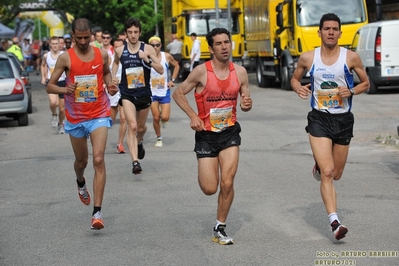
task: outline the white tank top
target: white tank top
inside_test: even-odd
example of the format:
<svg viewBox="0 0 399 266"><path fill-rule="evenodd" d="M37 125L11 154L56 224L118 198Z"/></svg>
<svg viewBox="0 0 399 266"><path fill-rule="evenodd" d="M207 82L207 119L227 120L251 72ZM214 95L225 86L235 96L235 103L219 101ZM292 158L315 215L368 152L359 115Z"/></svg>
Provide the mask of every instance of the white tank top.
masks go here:
<svg viewBox="0 0 399 266"><path fill-rule="evenodd" d="M54 59L51 55L52 55L51 52L52 51L48 52L46 57L47 71L47 79L50 79L52 73L53 73L55 66L56 62L58 58L64 51L59 51L58 57ZM66 76L65 72L63 72L58 81L64 81L66 77Z"/></svg>
<svg viewBox="0 0 399 266"><path fill-rule="evenodd" d="M346 61L347 49L340 47L340 53L337 61L332 65L328 66L323 63L321 59L321 51L319 47L315 49L313 62L310 73L312 96L310 100L310 104L312 108L321 111L334 114L345 113L350 111L352 106L352 97L348 98L343 98L338 95L338 86L344 86L348 88L353 88L353 75L347 65Z"/></svg>
<svg viewBox="0 0 399 266"><path fill-rule="evenodd" d="M169 89L167 85L168 83L168 65L166 61L166 57L164 52L160 52L161 54L161 61L160 63L163 67L164 71L162 75L160 74L152 68L151 69L150 81L152 94L154 96L162 97L166 96L167 92Z"/></svg>

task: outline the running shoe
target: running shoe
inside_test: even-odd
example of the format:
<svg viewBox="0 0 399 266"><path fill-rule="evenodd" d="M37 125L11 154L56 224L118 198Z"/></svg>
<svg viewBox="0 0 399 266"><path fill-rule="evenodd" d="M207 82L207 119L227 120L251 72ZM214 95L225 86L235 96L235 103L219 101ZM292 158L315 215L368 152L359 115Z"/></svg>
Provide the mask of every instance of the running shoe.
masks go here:
<svg viewBox="0 0 399 266"><path fill-rule="evenodd" d="M103 220L101 211L97 211L92 217L91 225L91 229L95 230L99 230L103 228L104 228L104 222Z"/></svg>
<svg viewBox="0 0 399 266"><path fill-rule="evenodd" d="M140 143L139 145L138 143L138 157L139 159L143 159L145 156L145 150L143 144L144 143Z"/></svg>
<svg viewBox="0 0 399 266"><path fill-rule="evenodd" d="M167 122L164 122L161 118L161 121L160 121L163 129L165 129L167 124Z"/></svg>
<svg viewBox="0 0 399 266"><path fill-rule="evenodd" d="M132 172L134 174L141 174L142 170L142 169L139 162L137 161L135 161L131 164L133 165Z"/></svg>
<svg viewBox="0 0 399 266"><path fill-rule="evenodd" d="M125 151L124 147L122 143L118 143L117 146L117 152L118 154L125 153Z"/></svg>
<svg viewBox="0 0 399 266"><path fill-rule="evenodd" d="M56 115L53 115L52 118L51 122L51 126L55 128L56 127L58 126L58 119Z"/></svg>
<svg viewBox="0 0 399 266"><path fill-rule="evenodd" d="M62 124L60 125L58 125L58 134L65 134L65 132L64 125Z"/></svg>
<svg viewBox="0 0 399 266"><path fill-rule="evenodd" d="M80 199L83 204L88 205L90 204L90 195L87 189L86 184L82 187L79 187L78 185L78 194Z"/></svg>
<svg viewBox="0 0 399 266"><path fill-rule="evenodd" d="M162 147L163 145L162 139L157 139L156 144L155 142L155 147Z"/></svg>
<svg viewBox="0 0 399 266"><path fill-rule="evenodd" d="M341 224L336 220L335 219L331 225L333 234L337 241L345 237L348 230L345 226Z"/></svg>
<svg viewBox="0 0 399 266"><path fill-rule="evenodd" d="M313 168L312 172L313 176L317 181L321 181L321 176L319 167L317 163L318 162L316 162Z"/></svg>
<svg viewBox="0 0 399 266"><path fill-rule="evenodd" d="M218 225L218 227L213 229L213 236L212 241L216 243L218 243L222 245L229 245L233 244L233 240L230 236L229 238L225 232L226 225Z"/></svg>

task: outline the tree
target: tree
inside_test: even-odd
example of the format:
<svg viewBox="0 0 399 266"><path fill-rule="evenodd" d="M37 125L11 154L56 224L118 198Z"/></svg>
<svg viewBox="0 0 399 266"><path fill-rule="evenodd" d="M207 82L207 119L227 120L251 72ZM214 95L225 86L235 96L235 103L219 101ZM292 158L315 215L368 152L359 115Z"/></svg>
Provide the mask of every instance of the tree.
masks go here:
<svg viewBox="0 0 399 266"><path fill-rule="evenodd" d="M160 25L162 20L162 15L159 11L162 10L162 1L157 0L158 6L158 14L154 15L154 0L83 0L79 1L73 0L53 0L52 5L56 8L72 14L76 18L84 17L88 19L92 22L93 26L97 26L116 34L122 31L125 21L130 17L138 18L142 24L142 34L145 35L151 34L155 32L156 21Z"/></svg>
<svg viewBox="0 0 399 266"><path fill-rule="evenodd" d="M0 6L0 22L8 26L10 22L12 22L15 17L18 14L19 4L25 1L21 0L2 0L2 4Z"/></svg>

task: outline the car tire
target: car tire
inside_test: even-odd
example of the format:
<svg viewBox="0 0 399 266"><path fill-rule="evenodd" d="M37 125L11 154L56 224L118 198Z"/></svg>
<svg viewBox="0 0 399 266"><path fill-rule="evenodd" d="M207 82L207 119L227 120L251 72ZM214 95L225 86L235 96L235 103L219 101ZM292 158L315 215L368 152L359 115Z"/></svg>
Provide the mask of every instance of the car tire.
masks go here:
<svg viewBox="0 0 399 266"><path fill-rule="evenodd" d="M368 75L369 83L369 88L366 92L368 93L366 94L375 94L377 93L378 87L375 82L372 81Z"/></svg>
<svg viewBox="0 0 399 266"><path fill-rule="evenodd" d="M30 115L33 111L32 102L32 98L31 93L29 93L29 96L28 105L27 111Z"/></svg>
<svg viewBox="0 0 399 266"><path fill-rule="evenodd" d="M17 119L18 123L18 126L27 126L28 124L28 112L22 114L18 114Z"/></svg>

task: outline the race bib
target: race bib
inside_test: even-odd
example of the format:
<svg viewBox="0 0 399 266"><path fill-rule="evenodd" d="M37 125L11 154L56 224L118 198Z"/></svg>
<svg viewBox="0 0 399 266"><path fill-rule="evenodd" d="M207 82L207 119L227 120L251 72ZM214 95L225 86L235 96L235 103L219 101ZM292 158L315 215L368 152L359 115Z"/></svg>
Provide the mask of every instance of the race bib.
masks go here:
<svg viewBox="0 0 399 266"><path fill-rule="evenodd" d="M319 90L318 89L317 94L318 104L319 110L331 108L344 108L344 106L342 98L338 93L338 89L336 88L337 89Z"/></svg>
<svg viewBox="0 0 399 266"><path fill-rule="evenodd" d="M95 74L91 75L75 76L75 82L77 82L78 83L77 88L75 91L75 101L81 103L86 103L93 102L97 101L98 97L98 89L97 76L98 75Z"/></svg>
<svg viewBox="0 0 399 266"><path fill-rule="evenodd" d="M165 82L165 77L160 75L159 76L151 77L151 88L156 89L162 89L166 87Z"/></svg>
<svg viewBox="0 0 399 266"><path fill-rule="evenodd" d="M234 124L232 120L232 111L233 107L231 105L230 107L224 108L214 108L210 109L210 120L211 130L214 132L218 132L222 131L228 127L233 126Z"/></svg>
<svg viewBox="0 0 399 266"><path fill-rule="evenodd" d="M134 67L126 69L126 71L127 85L128 89L132 89L141 88L145 86L144 79L144 72L142 67Z"/></svg>

